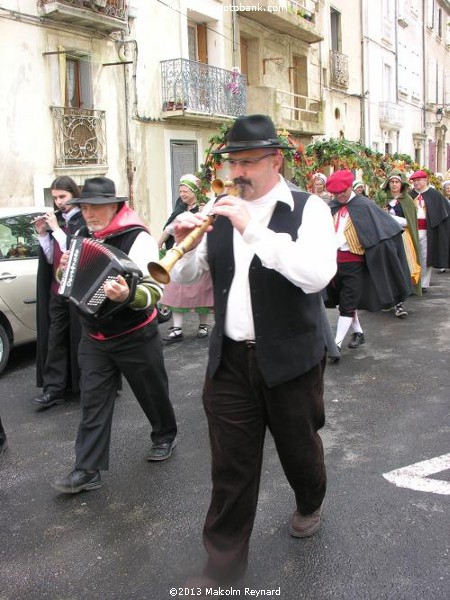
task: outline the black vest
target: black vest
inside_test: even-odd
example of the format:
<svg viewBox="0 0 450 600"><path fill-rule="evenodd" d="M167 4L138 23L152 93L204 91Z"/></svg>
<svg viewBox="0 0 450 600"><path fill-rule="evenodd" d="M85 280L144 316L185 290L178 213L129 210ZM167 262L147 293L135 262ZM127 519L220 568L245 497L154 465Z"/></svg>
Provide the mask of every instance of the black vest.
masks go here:
<svg viewBox="0 0 450 600"><path fill-rule="evenodd" d="M139 325L145 321L148 317L150 309L134 310L126 306L124 308L108 318L100 321L82 314L81 318L83 325L89 332L96 333L101 333L106 337L118 335ZM138 226L111 236L104 240L105 244L115 247L128 254L135 240L140 233L146 230ZM87 228L82 228L77 234L86 237L90 237Z"/></svg>
<svg viewBox="0 0 450 600"><path fill-rule="evenodd" d="M307 372L321 361L325 352L324 339L321 325L320 308L321 297L319 293L306 294L275 270L263 267L260 259L255 255L250 265L249 280L255 332L256 352L259 367L266 383L270 387L289 381ZM215 326L211 336L209 353L208 376L213 377L221 361L225 316L229 292L235 270L233 250L233 227L227 218L218 216L215 221L213 230L207 236L208 259L214 288ZM289 233L295 242L302 219L303 209L310 194L303 192L292 192L294 203L294 210L281 201L277 203L268 228L276 232Z"/></svg>

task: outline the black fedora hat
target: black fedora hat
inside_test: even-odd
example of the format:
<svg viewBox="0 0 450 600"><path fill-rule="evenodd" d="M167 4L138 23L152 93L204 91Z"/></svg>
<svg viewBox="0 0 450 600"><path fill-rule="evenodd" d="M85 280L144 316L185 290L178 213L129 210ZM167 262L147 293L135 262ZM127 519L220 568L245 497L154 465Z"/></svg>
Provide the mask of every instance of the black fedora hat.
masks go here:
<svg viewBox="0 0 450 600"><path fill-rule="evenodd" d="M124 197L116 197L115 185L113 181L105 177L95 177L86 179L79 197L71 199L67 204L79 204L83 203L96 205L123 202L127 201L128 199Z"/></svg>
<svg viewBox="0 0 450 600"><path fill-rule="evenodd" d="M255 114L238 117L235 121L227 136L227 145L213 152L213 154L222 154L241 151L245 150L267 148L275 148L289 150L295 150L295 147L285 144L278 139L273 121L266 115Z"/></svg>

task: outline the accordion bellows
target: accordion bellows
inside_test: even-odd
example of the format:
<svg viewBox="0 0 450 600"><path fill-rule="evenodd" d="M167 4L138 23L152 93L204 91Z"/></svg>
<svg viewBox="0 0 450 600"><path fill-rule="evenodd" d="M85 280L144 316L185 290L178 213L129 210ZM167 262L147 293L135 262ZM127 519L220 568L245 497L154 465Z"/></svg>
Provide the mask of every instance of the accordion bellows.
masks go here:
<svg viewBox="0 0 450 600"><path fill-rule="evenodd" d="M59 294L70 299L83 314L98 319L103 319L110 316L133 299L138 281L142 277L142 273L136 264L125 253L118 249L89 238L75 237L71 241L67 266L64 272L59 289ZM103 288L105 283L116 279L118 275L122 275L130 288L130 293L128 301L124 303L113 302L107 298Z"/></svg>

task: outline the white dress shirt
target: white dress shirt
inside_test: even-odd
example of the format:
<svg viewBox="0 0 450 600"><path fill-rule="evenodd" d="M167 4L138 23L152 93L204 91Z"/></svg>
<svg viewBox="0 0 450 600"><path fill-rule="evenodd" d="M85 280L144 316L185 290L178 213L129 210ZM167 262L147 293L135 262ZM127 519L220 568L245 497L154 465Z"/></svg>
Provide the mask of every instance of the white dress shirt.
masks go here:
<svg viewBox="0 0 450 600"><path fill-rule="evenodd" d="M397 198L394 198L388 203L391 208L389 210L389 214L404 228L408 227L407 226L407 222L406 218L396 215L394 207L396 206L397 202Z"/></svg>
<svg viewBox="0 0 450 600"><path fill-rule="evenodd" d="M237 341L255 338L249 281L248 277L250 264L255 254L260 258L263 266L277 271L306 293L320 292L328 283L336 272L336 239L330 210L319 196L311 195L308 199L303 210L302 223L298 230L298 238L294 242L288 233L277 233L267 228L277 202L285 202L292 210L294 205L292 195L284 179L280 176L279 181L267 194L260 198L245 203L251 219L242 235L234 228L233 233L233 246L235 265L234 277L229 292L225 323L225 335ZM208 270L206 235L194 251L187 253L173 268L171 274L173 280L179 283L192 283L198 279L204 271ZM215 201L210 201L201 212L208 213Z"/></svg>

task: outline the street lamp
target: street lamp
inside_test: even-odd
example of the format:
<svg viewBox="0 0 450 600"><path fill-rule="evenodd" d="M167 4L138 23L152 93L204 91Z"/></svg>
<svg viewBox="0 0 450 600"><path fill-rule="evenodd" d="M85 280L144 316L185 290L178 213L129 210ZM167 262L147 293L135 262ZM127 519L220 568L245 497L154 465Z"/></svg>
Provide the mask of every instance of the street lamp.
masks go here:
<svg viewBox="0 0 450 600"><path fill-rule="evenodd" d="M437 123L439 124L441 123L444 116L444 111L442 107L438 107L440 108L437 108L435 114Z"/></svg>

